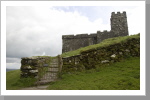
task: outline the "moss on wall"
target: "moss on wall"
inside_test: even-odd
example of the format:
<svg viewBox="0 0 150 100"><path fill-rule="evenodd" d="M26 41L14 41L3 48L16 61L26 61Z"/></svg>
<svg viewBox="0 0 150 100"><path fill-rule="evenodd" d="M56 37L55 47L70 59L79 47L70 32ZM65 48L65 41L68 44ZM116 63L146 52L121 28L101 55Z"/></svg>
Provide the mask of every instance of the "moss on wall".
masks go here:
<svg viewBox="0 0 150 100"><path fill-rule="evenodd" d="M22 58L21 63L21 69L20 67L21 73L21 77L36 77L38 74L39 72L41 76L43 74L41 73L45 70L46 70L48 69L43 67L45 66L49 66L51 61L51 57L42 57L39 56L35 57L28 57Z"/></svg>
<svg viewBox="0 0 150 100"><path fill-rule="evenodd" d="M81 50L80 55L74 56L63 58L63 67L62 71L65 72L84 71L82 70L96 68L97 63L98 64L101 65L115 63L113 62L118 62L122 60L132 56L133 57L139 57L140 55L140 38L139 34L136 36L130 37L130 36L122 41L111 44L98 47L89 49L84 51L82 51ZM113 38L112 41L113 43Z"/></svg>

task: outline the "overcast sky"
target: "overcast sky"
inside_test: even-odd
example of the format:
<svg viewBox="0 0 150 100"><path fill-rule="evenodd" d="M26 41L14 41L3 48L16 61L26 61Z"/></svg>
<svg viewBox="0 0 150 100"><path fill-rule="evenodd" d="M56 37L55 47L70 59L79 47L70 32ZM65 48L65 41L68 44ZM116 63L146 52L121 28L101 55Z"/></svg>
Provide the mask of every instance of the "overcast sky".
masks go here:
<svg viewBox="0 0 150 100"><path fill-rule="evenodd" d="M6 53L7 61L6 59L7 65L6 63L7 68L17 68L19 69L21 65L20 63L21 59L20 60L21 57L42 56L42 55L55 56L62 53L62 35L73 34L91 33L95 33L99 30L103 31L104 30L110 30L110 20L111 12L115 12L119 11L121 12L126 11L129 30L129 35L136 34L140 32L142 34L144 28L139 23L143 21L144 20L140 20L144 18L141 14L141 8L138 6L59 6L41 7L35 6L37 7L31 6L7 6L6 11Z"/></svg>

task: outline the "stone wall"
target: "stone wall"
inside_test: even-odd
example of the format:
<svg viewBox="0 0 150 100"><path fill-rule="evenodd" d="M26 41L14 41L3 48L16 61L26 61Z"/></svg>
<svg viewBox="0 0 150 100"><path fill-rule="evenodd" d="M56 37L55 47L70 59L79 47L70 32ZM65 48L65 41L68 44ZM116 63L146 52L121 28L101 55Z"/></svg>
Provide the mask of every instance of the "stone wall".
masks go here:
<svg viewBox="0 0 150 100"><path fill-rule="evenodd" d="M97 33L91 34L90 35L86 34L69 35L63 35L62 38L63 42L62 47L62 53L75 50L80 48L83 47L99 43L103 40L109 38L111 38L121 36L127 36L128 34L128 30L127 19L126 12L120 13L121 12L117 12L115 15L115 12L112 12L110 20L111 24L111 30L109 31L106 30L101 32L102 31L97 31Z"/></svg>
<svg viewBox="0 0 150 100"><path fill-rule="evenodd" d="M89 34L91 35L85 34L79 34L75 35L63 35L62 39L63 37L63 47L62 52L66 52L78 49L78 48L87 46L92 45L97 43L97 34Z"/></svg>
<svg viewBox="0 0 150 100"><path fill-rule="evenodd" d="M79 54L81 55L77 55L69 57L63 58L63 66L62 71L65 72L84 71L82 70L96 68L96 64L97 65L101 66L99 65L110 64L116 62L118 62L129 57L139 57L140 55L140 37L136 38L130 38L123 42L118 43L107 46L94 49L90 49L86 51L83 51Z"/></svg>
<svg viewBox="0 0 150 100"><path fill-rule="evenodd" d="M99 43L104 40L110 38L115 37L115 35L111 32L113 31L108 31L106 30L102 32L101 31L97 31L97 43Z"/></svg>
<svg viewBox="0 0 150 100"><path fill-rule="evenodd" d="M38 68L41 67L45 67L49 66L51 59L50 57L23 57L25 58L20 58L22 59L21 62L21 69L20 67L21 73L21 77L36 77L38 74Z"/></svg>
<svg viewBox="0 0 150 100"><path fill-rule="evenodd" d="M111 24L111 31L117 36L124 36L128 35L128 31L127 18L126 12L120 13L121 12L114 13L116 12L112 12L110 20Z"/></svg>

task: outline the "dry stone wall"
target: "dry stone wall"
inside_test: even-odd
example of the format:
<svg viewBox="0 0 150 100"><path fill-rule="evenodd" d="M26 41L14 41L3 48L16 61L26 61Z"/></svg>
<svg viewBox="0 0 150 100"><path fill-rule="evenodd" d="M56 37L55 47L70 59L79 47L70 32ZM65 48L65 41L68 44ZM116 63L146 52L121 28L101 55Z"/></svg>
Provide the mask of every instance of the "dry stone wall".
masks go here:
<svg viewBox="0 0 150 100"><path fill-rule="evenodd" d="M21 77L36 77L38 74L38 70L39 66L40 68L49 66L51 59L50 57L23 57L25 58L20 58L22 59L21 62L21 69L20 67L21 73Z"/></svg>
<svg viewBox="0 0 150 100"><path fill-rule="evenodd" d="M96 68L96 64L97 65L101 66L99 65L110 64L116 62L118 62L129 57L139 57L140 55L140 37L138 38L130 38L123 42L114 44L107 46L94 49L92 49L85 51L81 52L81 54L80 55L70 56L72 57L67 57L63 58L63 64L62 71L65 72L84 71L82 70Z"/></svg>

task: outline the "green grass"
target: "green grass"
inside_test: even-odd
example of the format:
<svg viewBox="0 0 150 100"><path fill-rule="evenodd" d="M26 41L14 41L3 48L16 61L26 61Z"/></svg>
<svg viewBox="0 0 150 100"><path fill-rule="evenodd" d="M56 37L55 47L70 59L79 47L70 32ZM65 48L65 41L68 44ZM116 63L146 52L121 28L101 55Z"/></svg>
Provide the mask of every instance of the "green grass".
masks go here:
<svg viewBox="0 0 150 100"><path fill-rule="evenodd" d="M64 74L60 77L62 77L62 80L55 82L50 83L49 89L52 90L127 90L139 90L140 88L140 59L139 57L127 59L121 62L118 62L108 66L102 66L96 65L97 67L96 69L88 70L87 70L84 72L76 72L73 74ZM20 79L20 70L13 70L15 71L10 71L6 73L6 89L9 90L15 90L20 89L26 87L33 86L33 85L36 80L37 79L27 78ZM136 35L120 37L113 38L107 39L98 44L92 45L85 47L81 48L77 50L64 53L60 56L65 57L76 55L81 53L81 52L93 49L95 49L108 46L116 43L125 42L129 39L134 38L138 38L140 37L140 33ZM56 57L51 57L51 59L54 59ZM43 57L50 57L48 56L40 56Z"/></svg>
<svg viewBox="0 0 150 100"><path fill-rule="evenodd" d="M6 72L6 89L14 89L18 87L12 87L12 84L16 83L17 81L20 77L20 70L16 70L12 71Z"/></svg>
<svg viewBox="0 0 150 100"><path fill-rule="evenodd" d="M125 42L129 39L134 38L139 38L140 36L140 34L135 34L137 35L132 35L128 36L118 37L106 39L101 42L98 44L92 45L85 47L80 48L76 50L63 53L61 56L63 57L67 57L77 55L84 51L91 50L91 49L95 49L99 48L104 47L118 43Z"/></svg>
<svg viewBox="0 0 150 100"><path fill-rule="evenodd" d="M6 89L9 90L17 90L22 88L34 86L34 84L37 80L38 79L32 78L20 78L20 75L21 71L19 70L14 70L12 71L6 72ZM40 78L41 77L42 77L48 69L48 67L43 67L45 68L39 68L39 70L40 74L38 74ZM49 65L51 60L56 58L57 57L43 56L32 56L35 57L50 57L50 58L48 63Z"/></svg>
<svg viewBox="0 0 150 100"><path fill-rule="evenodd" d="M62 75L62 79L58 81L50 83L50 86L47 88L50 90L139 90L140 88L140 58L138 57L133 57L120 62L119 62L109 65L101 66L101 68L98 64L96 69L88 70L84 72L76 72L73 74L71 74L67 73Z"/></svg>
<svg viewBox="0 0 150 100"><path fill-rule="evenodd" d="M20 75L21 71L19 70L16 70L12 71L6 72L6 89L9 90L15 90L20 89L26 87L33 86L35 81L36 81L36 79L30 78L24 78L20 79Z"/></svg>

